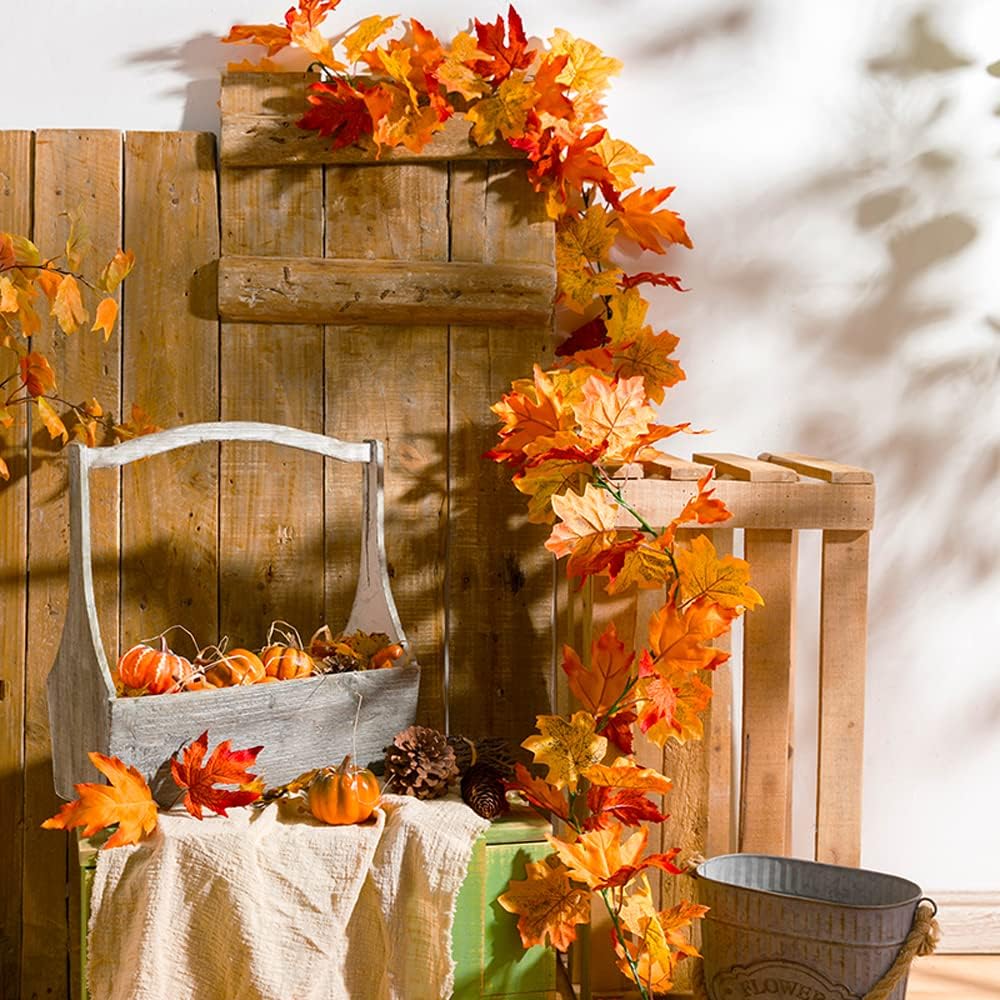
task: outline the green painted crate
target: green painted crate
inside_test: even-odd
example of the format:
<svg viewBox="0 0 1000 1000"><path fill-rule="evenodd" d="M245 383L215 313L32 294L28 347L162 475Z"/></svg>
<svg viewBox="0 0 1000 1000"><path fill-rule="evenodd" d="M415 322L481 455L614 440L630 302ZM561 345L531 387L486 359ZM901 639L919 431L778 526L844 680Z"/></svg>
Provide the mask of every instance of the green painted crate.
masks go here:
<svg viewBox="0 0 1000 1000"><path fill-rule="evenodd" d="M517 918L500 907L495 900L511 878L524 878L526 862L538 860L551 851L544 838L551 828L542 818L525 811L515 811L496 822L474 846L468 874L457 900L452 945L456 966L454 1000L486 1000L553 1000L557 996L554 952L539 946L526 950L522 947L516 927ZM95 869L99 839L81 840L79 846L81 889L81 999L87 1000L86 964L90 892Z"/></svg>

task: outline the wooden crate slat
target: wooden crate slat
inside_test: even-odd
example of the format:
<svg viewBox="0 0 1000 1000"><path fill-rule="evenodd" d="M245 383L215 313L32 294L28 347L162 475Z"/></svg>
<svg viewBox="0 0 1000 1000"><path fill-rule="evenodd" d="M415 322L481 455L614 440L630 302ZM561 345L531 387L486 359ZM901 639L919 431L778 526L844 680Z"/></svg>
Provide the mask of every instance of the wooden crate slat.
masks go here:
<svg viewBox="0 0 1000 1000"><path fill-rule="evenodd" d="M220 631L231 636L232 644L256 646L264 641L263 629L275 618L285 619L306 633L324 621L326 613L324 587L324 467L322 457L261 444L231 444L221 448L220 533ZM222 419L259 419L322 433L324 398L324 335L321 327L222 323L220 362ZM293 254L322 256L324 218L322 169L221 170L222 254ZM293 380L282 373L296 373Z"/></svg>
<svg viewBox="0 0 1000 1000"><path fill-rule="evenodd" d="M794 470L764 461L730 453L696 453L693 457L695 462L714 465L718 476L726 476L738 480L757 482L794 482L799 478Z"/></svg>
<svg viewBox="0 0 1000 1000"><path fill-rule="evenodd" d="M495 426L486 401L498 399L515 378L523 377L533 360L545 366L552 360L552 334L548 323L521 329L452 326L450 339L449 528L449 587L450 716L452 729L473 736L491 734L507 737L517 743L533 730L536 715L550 705L552 560L543 547L545 527L527 525L522 496L511 487L508 471L484 461L481 455L495 443ZM450 206L453 260L554 265L554 230L542 204L519 165L490 163L488 171L477 165L453 164Z"/></svg>
<svg viewBox="0 0 1000 1000"><path fill-rule="evenodd" d="M790 805L790 742L792 730L792 676L797 540L794 530L747 530L745 537L745 557L751 564L753 585L765 596L766 605L746 614L743 662L743 729L739 850L754 853L786 854L787 848L787 816Z"/></svg>
<svg viewBox="0 0 1000 1000"><path fill-rule="evenodd" d="M816 860L853 867L860 863L861 817L867 616L869 533L828 531L823 533L820 625L817 807Z"/></svg>
<svg viewBox="0 0 1000 1000"><path fill-rule="evenodd" d="M132 132L125 141L125 245L135 252L138 264L126 287L123 322L126 331L122 394L127 404L139 402L159 421L168 425L218 420L218 321L213 317L216 294L213 265L218 256L219 244L214 138L207 133ZM204 444L124 467L122 478L123 535L121 649L177 623L185 625L205 644L218 638L218 445ZM177 633L170 640L187 653L187 642Z"/></svg>
<svg viewBox="0 0 1000 1000"><path fill-rule="evenodd" d="M30 427L24 416L3 435L0 455L8 465L11 480L0 484L0 564L4 569L0 581L0 646L0 869L6 873L6 890L0 900L0 991L9 983L12 993L19 978L22 902L22 855L24 843L24 773L25 645L26 639L28 512L27 447ZM6 230L31 237L33 134L29 131L0 131L0 213Z"/></svg>
<svg viewBox="0 0 1000 1000"><path fill-rule="evenodd" d="M52 787L46 681L59 642L67 601L68 507L64 456L39 434L34 435L31 484L29 621L31 626L26 675L25 766L28 777L25 792L24 889L24 919L22 949L22 995L69 996L66 959L69 944L66 899L67 871L67 837L39 835L38 825L59 806ZM45 130L36 135L34 206L34 239L45 253L61 246L66 238L66 219L59 214L82 207L92 243L104 254L121 244L121 137L120 132ZM95 395L110 411L120 412L120 339L116 336L104 344L103 338L82 332L70 338L48 325L32 345L47 354L60 377L59 394L74 401ZM95 589L103 635L115 637L118 631L119 486L117 470L94 474L92 504ZM95 257L84 266L88 274L104 263Z"/></svg>
<svg viewBox="0 0 1000 1000"><path fill-rule="evenodd" d="M444 726L444 589L447 500L446 462L448 383L448 329L441 323L430 326L387 327L383 326L330 327L326 330L326 432L351 440L376 435L385 440L386 549L400 619L421 665L419 719L424 725ZM357 253L361 247L383 260L398 256L429 261L448 259L448 168L445 164L421 163L374 172L359 167L339 166L326 168L326 256ZM331 605L349 610L355 587L360 544L361 495L353 478L331 463L327 480L327 509L337 511L336 541L326 560ZM373 405L360 405L358 387L366 387Z"/></svg>
<svg viewBox="0 0 1000 1000"><path fill-rule="evenodd" d="M660 453L654 458L625 465L617 469L613 478L617 479L644 478L642 479L697 481L710 471L713 466L693 462L665 453Z"/></svg>
<svg viewBox="0 0 1000 1000"><path fill-rule="evenodd" d="M725 525L734 528L777 529L790 526L807 529L869 530L873 525L875 491L873 485L847 484L833 488L828 484L814 480L791 482L754 482L722 479L713 483L714 496L724 501L733 516ZM680 481L631 480L624 484L623 493L627 501L640 510L652 524L667 524L697 492L696 483ZM633 523L630 515L623 511L619 523L623 526Z"/></svg>
<svg viewBox="0 0 1000 1000"><path fill-rule="evenodd" d="M869 471L858 467L816 458L798 453L765 453L758 455L760 460L790 468L802 475L817 478L832 483L853 483L870 484L874 482L874 475Z"/></svg>
<svg viewBox="0 0 1000 1000"><path fill-rule="evenodd" d="M319 323L330 325L386 324L498 324L531 325L544 322L551 316L555 292L555 276L551 267L526 265L490 265L409 260L329 260L226 256L219 263L219 312L224 320L240 322ZM356 241L333 249L358 250Z"/></svg>

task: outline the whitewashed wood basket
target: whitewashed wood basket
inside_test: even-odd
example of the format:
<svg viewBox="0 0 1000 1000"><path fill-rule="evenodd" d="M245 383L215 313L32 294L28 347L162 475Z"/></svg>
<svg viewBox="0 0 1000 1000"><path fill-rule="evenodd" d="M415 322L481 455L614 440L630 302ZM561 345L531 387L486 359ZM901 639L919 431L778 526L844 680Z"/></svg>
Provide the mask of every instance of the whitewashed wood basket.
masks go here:
<svg viewBox="0 0 1000 1000"><path fill-rule="evenodd" d="M167 777L169 758L183 745L208 730L210 745L231 738L237 747L264 746L255 769L270 785L285 782L308 768L337 762L348 752L365 764L381 759L384 745L415 720L420 671L401 627L389 583L384 543L383 449L381 441L348 442L284 426L247 422L220 422L183 426L103 448L69 445L70 534L69 595L62 640L47 682L55 790L62 799L74 798L73 784L99 778L86 756L90 750L115 755L153 779L154 794ZM406 650L403 659L392 668L205 691L132 698L117 698L99 628L92 576L89 501L89 470L120 466L182 447L211 441L267 442L301 449L344 462L364 464L361 562L354 600L345 631L383 632ZM361 701L356 734L354 722Z"/></svg>

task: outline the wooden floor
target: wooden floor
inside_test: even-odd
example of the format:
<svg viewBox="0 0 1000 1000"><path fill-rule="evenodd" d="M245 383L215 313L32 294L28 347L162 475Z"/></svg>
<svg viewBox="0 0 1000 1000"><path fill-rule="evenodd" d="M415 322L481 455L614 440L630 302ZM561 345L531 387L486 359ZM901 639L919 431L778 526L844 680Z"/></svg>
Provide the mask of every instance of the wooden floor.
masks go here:
<svg viewBox="0 0 1000 1000"><path fill-rule="evenodd" d="M917 959L911 972L906 996L907 1000L986 1000L1000 1000L1000 955L936 955Z"/></svg>

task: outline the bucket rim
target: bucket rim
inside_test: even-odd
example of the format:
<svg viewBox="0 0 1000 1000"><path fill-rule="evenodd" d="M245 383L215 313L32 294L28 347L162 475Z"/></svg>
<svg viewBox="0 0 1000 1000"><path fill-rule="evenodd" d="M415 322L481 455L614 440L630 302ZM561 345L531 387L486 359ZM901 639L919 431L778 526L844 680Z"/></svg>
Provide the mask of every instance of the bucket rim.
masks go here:
<svg viewBox="0 0 1000 1000"><path fill-rule="evenodd" d="M869 869L838 865L806 859L754 853L734 853L714 856L701 862L693 872L695 879L723 887L762 894L776 899L806 901L864 911L892 910L918 903L924 896L923 889L911 880L889 873ZM814 895L799 895L735 883L709 874L705 869L713 863L732 859L761 860L819 868L835 872L847 871L894 881L911 893L908 898L891 903L854 903L836 902Z"/></svg>

